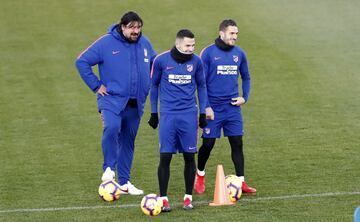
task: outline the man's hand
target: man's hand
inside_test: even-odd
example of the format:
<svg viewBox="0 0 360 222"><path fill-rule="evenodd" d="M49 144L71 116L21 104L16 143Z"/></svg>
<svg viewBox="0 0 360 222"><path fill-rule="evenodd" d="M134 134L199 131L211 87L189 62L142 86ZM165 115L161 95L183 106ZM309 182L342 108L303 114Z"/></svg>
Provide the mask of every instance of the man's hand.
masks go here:
<svg viewBox="0 0 360 222"><path fill-rule="evenodd" d="M207 107L206 110L206 119L214 120L214 113L211 107Z"/></svg>
<svg viewBox="0 0 360 222"><path fill-rule="evenodd" d="M237 98L232 98L232 100L231 104L235 106L240 106L244 104L245 103L245 99L242 97L235 97Z"/></svg>
<svg viewBox="0 0 360 222"><path fill-rule="evenodd" d="M207 122L206 118L206 114L200 114L199 119L199 127L202 128L206 127L208 123Z"/></svg>
<svg viewBox="0 0 360 222"><path fill-rule="evenodd" d="M107 92L107 91L106 87L102 84L98 90L97 93L101 95L102 96L109 95Z"/></svg>
<svg viewBox="0 0 360 222"><path fill-rule="evenodd" d="M156 129L159 123L158 114L159 113L151 113L151 116L149 120L148 119L148 124L154 129Z"/></svg>

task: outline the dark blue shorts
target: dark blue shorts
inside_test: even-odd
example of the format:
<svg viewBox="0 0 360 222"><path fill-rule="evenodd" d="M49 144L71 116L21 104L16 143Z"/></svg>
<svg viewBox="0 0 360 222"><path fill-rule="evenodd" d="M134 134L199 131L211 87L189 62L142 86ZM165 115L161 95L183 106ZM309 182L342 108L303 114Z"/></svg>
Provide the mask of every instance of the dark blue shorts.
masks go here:
<svg viewBox="0 0 360 222"><path fill-rule="evenodd" d="M229 104L223 104L215 106L212 107L215 116L214 120L208 120L208 124L203 130L203 138L221 138L221 129L223 129L224 137L233 136L243 136L243 121L240 107Z"/></svg>
<svg viewBox="0 0 360 222"><path fill-rule="evenodd" d="M185 152L192 153L197 153L197 131L198 127L197 116L197 112L187 112L189 113L174 114L162 113L160 114L159 133L160 153L175 153L179 152L181 153Z"/></svg>

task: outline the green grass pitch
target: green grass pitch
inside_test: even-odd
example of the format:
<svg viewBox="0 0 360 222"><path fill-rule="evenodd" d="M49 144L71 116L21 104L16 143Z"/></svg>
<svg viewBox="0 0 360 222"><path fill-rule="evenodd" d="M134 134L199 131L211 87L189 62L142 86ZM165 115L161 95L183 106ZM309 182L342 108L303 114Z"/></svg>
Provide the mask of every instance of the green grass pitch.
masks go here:
<svg viewBox="0 0 360 222"><path fill-rule="evenodd" d="M182 156L176 155L172 162L169 189L169 197L174 206L173 212L155 217L156 221L351 221L355 208L360 205L360 37L360 2L355 0L292 0L252 0L196 1L154 0L144 1L136 0L106 1L64 0L60 1L32 0L0 0L0 221L148 221L152 219L142 213L139 206L142 197L122 196L118 202L106 203L97 197L97 188L100 182L102 157L100 145L101 135L101 122L96 109L95 97L81 80L74 66L75 59L80 52L105 32L110 24L117 21L120 15L127 10L136 10L145 21L144 33L152 42L154 47L159 53L172 47L176 32L182 28L189 28L196 34L196 53L216 39L218 23L225 18L232 18L237 21L240 33L238 43L248 54L252 83L250 99L243 109L246 134L245 138L246 180L258 189L258 194L251 196L245 194L235 206L214 208L207 206L213 197L216 164L224 164L225 174L235 173L230 158L230 149L226 138L218 140L207 166L207 192L203 195L194 195L195 209L191 211L182 211L181 204L184 189ZM136 150L132 173L132 182L149 193L158 193L156 170L159 158L157 132L151 129L146 122L150 114L148 102L136 141Z"/></svg>

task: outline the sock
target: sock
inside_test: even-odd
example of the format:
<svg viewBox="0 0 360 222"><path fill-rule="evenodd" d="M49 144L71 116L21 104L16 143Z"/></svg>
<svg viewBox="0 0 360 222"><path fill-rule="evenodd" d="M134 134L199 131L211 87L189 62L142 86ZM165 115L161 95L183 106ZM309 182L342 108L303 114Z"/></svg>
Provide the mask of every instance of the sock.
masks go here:
<svg viewBox="0 0 360 222"><path fill-rule="evenodd" d="M202 171L198 170L197 169L197 174L200 176L205 176L205 170Z"/></svg>
<svg viewBox="0 0 360 222"><path fill-rule="evenodd" d="M168 197L166 196L162 196L159 198L163 201L164 200L168 201Z"/></svg>
<svg viewBox="0 0 360 222"><path fill-rule="evenodd" d="M244 182L245 180L244 176L237 176L240 178L241 182Z"/></svg>
<svg viewBox="0 0 360 222"><path fill-rule="evenodd" d="M186 198L190 199L191 202L192 200L192 195L186 194L184 196L184 201Z"/></svg>

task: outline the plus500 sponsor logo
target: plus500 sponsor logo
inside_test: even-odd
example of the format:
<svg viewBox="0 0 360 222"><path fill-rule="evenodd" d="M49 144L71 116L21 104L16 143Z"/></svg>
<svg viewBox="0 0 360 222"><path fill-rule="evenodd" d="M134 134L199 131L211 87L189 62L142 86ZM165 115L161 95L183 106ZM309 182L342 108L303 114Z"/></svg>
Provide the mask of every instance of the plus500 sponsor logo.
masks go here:
<svg viewBox="0 0 360 222"><path fill-rule="evenodd" d="M217 68L217 74L220 75L236 75L238 74L237 67L238 66L232 65L218 65Z"/></svg>

